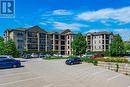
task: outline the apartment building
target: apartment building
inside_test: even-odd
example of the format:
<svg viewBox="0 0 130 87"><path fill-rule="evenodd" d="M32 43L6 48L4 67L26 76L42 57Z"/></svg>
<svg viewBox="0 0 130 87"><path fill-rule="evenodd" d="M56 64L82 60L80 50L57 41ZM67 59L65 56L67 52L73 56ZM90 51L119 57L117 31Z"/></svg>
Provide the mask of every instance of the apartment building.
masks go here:
<svg viewBox="0 0 130 87"><path fill-rule="evenodd" d="M26 50L27 51L32 50L41 51L41 50L50 51L48 50L54 51L58 50L59 52L59 54L64 55L71 55L72 53L71 43L75 35L76 34L74 34L68 29L61 32L48 32L43 29L42 30L39 26L35 26L30 28L26 28L10 29L6 30L4 34L5 41L10 40L8 39L12 39L14 40L16 44L16 48L20 51Z"/></svg>
<svg viewBox="0 0 130 87"><path fill-rule="evenodd" d="M113 33L112 32L108 32L104 31L102 32L89 32L86 34L86 38L88 46L88 51L94 51L92 52L97 51L104 51L109 50L111 41L112 41L113 37Z"/></svg>

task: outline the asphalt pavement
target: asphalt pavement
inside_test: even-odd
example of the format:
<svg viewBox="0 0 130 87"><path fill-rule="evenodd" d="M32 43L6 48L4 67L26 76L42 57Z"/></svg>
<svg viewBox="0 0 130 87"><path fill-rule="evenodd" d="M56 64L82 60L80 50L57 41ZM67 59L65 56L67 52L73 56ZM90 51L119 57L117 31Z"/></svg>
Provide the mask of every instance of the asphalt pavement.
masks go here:
<svg viewBox="0 0 130 87"><path fill-rule="evenodd" d="M33 59L28 59L21 63L25 66L20 68L6 69L0 70L0 87L130 87L130 77L126 76L122 74L117 73L113 71L108 70L98 66L94 66L91 64L86 63L75 65L70 66L65 64L65 60L51 60Z"/></svg>

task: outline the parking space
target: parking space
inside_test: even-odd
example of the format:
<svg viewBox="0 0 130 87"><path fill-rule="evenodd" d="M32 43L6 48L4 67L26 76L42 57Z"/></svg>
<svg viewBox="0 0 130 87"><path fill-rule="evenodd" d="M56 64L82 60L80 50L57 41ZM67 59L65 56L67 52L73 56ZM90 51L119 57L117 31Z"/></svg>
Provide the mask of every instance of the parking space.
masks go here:
<svg viewBox="0 0 130 87"><path fill-rule="evenodd" d="M115 72L108 70L102 68L97 66L92 66L94 65L90 64L85 63L76 65L68 66L70 65L65 65L64 60L48 60L36 59L33 59L29 60L26 61L21 63L25 66L20 68L16 68L10 69L0 70L0 87L129 87L130 85L130 77L124 76L126 75L119 74Z"/></svg>

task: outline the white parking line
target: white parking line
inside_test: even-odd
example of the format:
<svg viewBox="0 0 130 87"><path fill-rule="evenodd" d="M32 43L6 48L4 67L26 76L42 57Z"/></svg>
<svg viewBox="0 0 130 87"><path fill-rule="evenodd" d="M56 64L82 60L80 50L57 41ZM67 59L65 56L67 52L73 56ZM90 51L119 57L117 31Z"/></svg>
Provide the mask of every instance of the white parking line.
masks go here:
<svg viewBox="0 0 130 87"><path fill-rule="evenodd" d="M42 86L44 87L49 87L53 85L49 84L47 85Z"/></svg>
<svg viewBox="0 0 130 87"><path fill-rule="evenodd" d="M94 75L95 75L106 72L107 71L109 70L105 70L103 71L98 72L91 74Z"/></svg>
<svg viewBox="0 0 130 87"><path fill-rule="evenodd" d="M0 79L2 77L6 77L11 76L20 75L29 73L31 72L24 72L22 73L11 74L5 75L0 76Z"/></svg>
<svg viewBox="0 0 130 87"><path fill-rule="evenodd" d="M41 76L39 77L31 78L22 80L18 80L18 81L11 82L0 84L0 86L8 85L11 84L15 84L16 83L28 81L40 78L43 78Z"/></svg>
<svg viewBox="0 0 130 87"><path fill-rule="evenodd" d="M109 81L117 78L123 74L118 74L120 75L117 75L113 77L106 79Z"/></svg>

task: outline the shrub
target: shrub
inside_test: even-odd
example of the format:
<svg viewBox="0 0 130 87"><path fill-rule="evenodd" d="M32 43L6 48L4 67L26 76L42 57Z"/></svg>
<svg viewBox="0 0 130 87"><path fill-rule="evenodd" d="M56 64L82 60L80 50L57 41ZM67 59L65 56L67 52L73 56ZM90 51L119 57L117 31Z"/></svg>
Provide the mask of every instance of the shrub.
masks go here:
<svg viewBox="0 0 130 87"><path fill-rule="evenodd" d="M124 58L96 58L97 61L107 62L111 62L124 63L128 63L128 59Z"/></svg>
<svg viewBox="0 0 130 87"><path fill-rule="evenodd" d="M92 63L95 65L99 64L98 63L98 61L96 59L92 58L81 58L81 61L85 62Z"/></svg>

